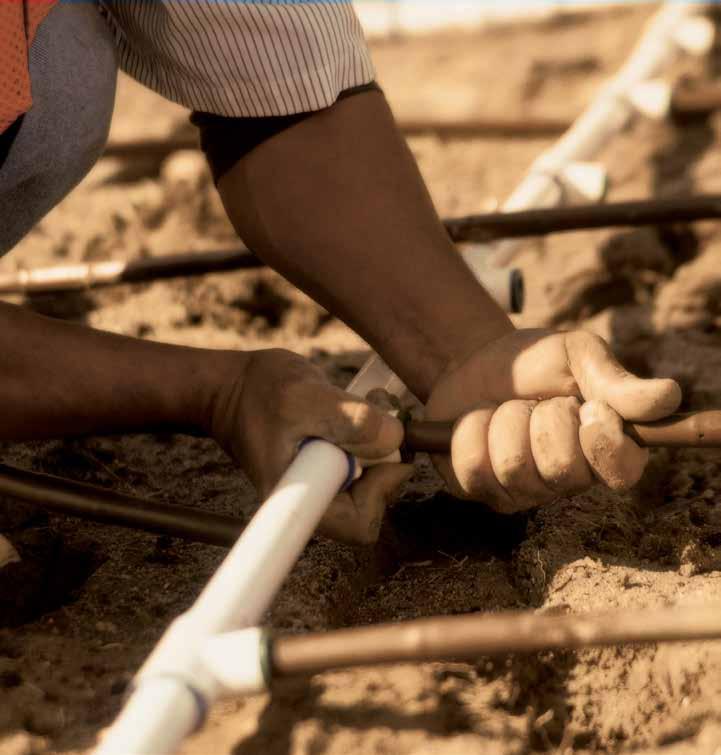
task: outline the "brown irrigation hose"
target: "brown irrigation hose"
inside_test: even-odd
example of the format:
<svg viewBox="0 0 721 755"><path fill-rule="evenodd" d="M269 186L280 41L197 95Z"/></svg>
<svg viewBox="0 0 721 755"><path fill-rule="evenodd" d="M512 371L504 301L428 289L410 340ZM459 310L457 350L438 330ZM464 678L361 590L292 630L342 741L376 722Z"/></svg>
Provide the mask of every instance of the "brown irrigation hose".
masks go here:
<svg viewBox="0 0 721 755"><path fill-rule="evenodd" d="M673 415L665 419L649 423L624 423L624 432L635 440L641 447L676 447L721 448L721 410L709 410L694 413ZM407 450L443 453L449 450L453 426L450 422L415 421L407 423L404 443Z"/></svg>
<svg viewBox="0 0 721 755"><path fill-rule="evenodd" d="M166 505L62 478L0 465L0 495L39 505L51 510L91 520L202 542L230 547L240 534L244 522L237 518L184 507ZM641 445L648 447L721 447L721 409L675 416L653 423L626 423L625 431ZM452 432L452 422L420 422L406 423L405 448L411 452L448 452Z"/></svg>
<svg viewBox="0 0 721 755"><path fill-rule="evenodd" d="M215 273L243 269L262 267L264 263L247 249L230 249L140 258L128 261L114 260L23 270L14 273L0 274L0 294L29 294L60 293L118 284L142 282L185 276Z"/></svg>
<svg viewBox="0 0 721 755"><path fill-rule="evenodd" d="M59 477L31 472L0 464L0 495L29 503L37 504L50 510L99 522L113 524L205 543L230 547L237 539L243 527L243 521L237 518L184 507L165 505Z"/></svg>
<svg viewBox="0 0 721 755"><path fill-rule="evenodd" d="M444 220L444 224L453 242L489 242L501 239L616 226L636 226L666 224L716 218L721 218L721 194L676 199L642 200L605 204L520 211L509 213L488 213ZM116 284L149 281L168 278L259 267L264 263L249 250L241 248L143 258L127 261L117 260L26 270L0 275L0 294L58 293Z"/></svg>
<svg viewBox="0 0 721 755"><path fill-rule="evenodd" d="M482 243L507 238L545 235L554 233L619 226L661 225L709 219L721 218L721 195L703 195L683 198L652 200L636 200L623 202L530 210L507 213L497 213L444 220L444 224L452 240L458 242L472 241Z"/></svg>
<svg viewBox="0 0 721 755"><path fill-rule="evenodd" d="M568 130L573 122L569 120L549 117L506 118L479 117L453 119L423 118L397 118L398 129L406 136L434 135L441 139L476 138L544 138L557 136ZM148 159L158 161L177 151L199 149L199 139L194 130L168 137L109 143L102 156L120 159ZM671 107L672 116L680 120L707 115L721 107L721 83L713 79L694 82L681 82L673 88Z"/></svg>
<svg viewBox="0 0 721 755"><path fill-rule="evenodd" d="M585 615L548 615L525 612L509 612L463 616L450 616L300 635L269 637L268 652L271 678L312 674L335 669L385 663L473 659L480 656L651 642L709 640L721 638L721 606L634 611L627 610Z"/></svg>
<svg viewBox="0 0 721 755"><path fill-rule="evenodd" d="M511 118L471 117L452 120L427 118L398 119L397 123L399 130L407 137L427 135L434 135L441 139L480 138L546 138L560 135L572 125L570 121L547 117ZM172 153L184 150L196 150L200 148L198 136L193 131L164 138L154 138L130 141L110 142L104 150L103 157L121 159L146 159L158 161L164 159Z"/></svg>

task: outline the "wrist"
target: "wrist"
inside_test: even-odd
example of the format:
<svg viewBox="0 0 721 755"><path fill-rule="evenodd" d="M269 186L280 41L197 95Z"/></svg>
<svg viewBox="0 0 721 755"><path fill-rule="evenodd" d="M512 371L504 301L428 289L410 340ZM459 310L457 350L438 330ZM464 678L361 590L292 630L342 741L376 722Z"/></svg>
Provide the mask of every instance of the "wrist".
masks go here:
<svg viewBox="0 0 721 755"><path fill-rule="evenodd" d="M493 343L515 331L515 326L509 321L490 331L473 332L473 328L469 328L471 334L457 345L439 371L433 384L434 387L468 360L474 353L487 348Z"/></svg>
<svg viewBox="0 0 721 755"><path fill-rule="evenodd" d="M460 319L453 328L447 328L445 338L439 329L435 334L417 332L414 337L395 331L378 350L381 357L399 376L418 399L424 403L441 380L456 369L474 353L514 331L516 327L505 316L489 322L489 317Z"/></svg>
<svg viewBox="0 0 721 755"><path fill-rule="evenodd" d="M252 352L204 349L195 351L193 364L188 367L187 378L187 388L177 413L198 433L217 439L218 428L222 423L222 418L241 394L246 371L252 356Z"/></svg>

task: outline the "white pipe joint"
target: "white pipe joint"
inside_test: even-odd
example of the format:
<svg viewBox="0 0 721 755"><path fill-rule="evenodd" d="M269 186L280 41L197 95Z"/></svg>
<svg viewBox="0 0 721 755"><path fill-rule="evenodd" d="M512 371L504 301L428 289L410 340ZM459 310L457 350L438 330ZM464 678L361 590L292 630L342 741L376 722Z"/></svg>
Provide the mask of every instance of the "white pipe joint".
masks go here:
<svg viewBox="0 0 721 755"><path fill-rule="evenodd" d="M699 56L707 54L711 49L713 45L715 37L715 28L713 22L707 17L699 15L686 18L675 30L673 36L677 45L686 52L690 54Z"/></svg>
<svg viewBox="0 0 721 755"><path fill-rule="evenodd" d="M246 695L255 694L266 690L270 682L271 672L268 654L268 634L259 627L251 627L214 636L208 639L201 650L200 658L206 671L212 675L219 685L221 695Z"/></svg>
<svg viewBox="0 0 721 755"><path fill-rule="evenodd" d="M570 194L579 196L587 202L599 202L605 197L608 186L608 177L606 168L601 163L579 162L568 163L558 174L558 178L563 184L565 190Z"/></svg>
<svg viewBox="0 0 721 755"><path fill-rule="evenodd" d="M630 88L628 92L628 100L639 113L653 120L660 121L667 117L671 108L672 100L672 86L667 82L658 78L641 82Z"/></svg>
<svg viewBox="0 0 721 755"><path fill-rule="evenodd" d="M206 667L202 651L208 639L223 632L259 624L273 599L316 528L332 499L353 477L356 464L354 459L338 447L320 439L304 445L269 497L257 513L190 610L171 625L137 676L137 683L124 709L96 751L96 755L160 755L173 752L182 740L201 723L207 709L222 689L222 682Z"/></svg>

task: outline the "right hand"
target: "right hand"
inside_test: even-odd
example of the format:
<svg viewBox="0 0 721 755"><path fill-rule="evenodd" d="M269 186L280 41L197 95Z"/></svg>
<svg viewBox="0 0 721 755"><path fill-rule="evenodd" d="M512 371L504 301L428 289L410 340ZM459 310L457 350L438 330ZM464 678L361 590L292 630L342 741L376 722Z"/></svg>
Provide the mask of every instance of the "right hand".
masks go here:
<svg viewBox="0 0 721 755"><path fill-rule="evenodd" d="M516 330L480 347L448 369L435 385L426 407L426 419L456 421L449 455L436 455L433 461L454 495L485 502L498 511L508 513L535 507L565 495L579 493L600 481L615 490L626 490L638 481L648 460L648 452L623 433L623 420L648 421L659 419L676 410L681 398L680 387L671 379L640 379L624 370L601 338L585 331L559 332L539 330Z"/></svg>
<svg viewBox="0 0 721 755"><path fill-rule="evenodd" d="M400 421L375 406L332 385L318 368L297 354L279 348L238 354L228 353L230 372L223 376L212 407L212 417L208 424L210 433L230 455L238 461L256 487L261 498L267 496L293 460L302 441L310 437L322 438L339 446L354 456L366 459L382 459L397 451L403 439L403 427ZM321 523L320 531L330 537L354 544L369 544L377 539L385 508L398 489L412 475L412 464L381 463L365 471L350 489L337 495Z"/></svg>

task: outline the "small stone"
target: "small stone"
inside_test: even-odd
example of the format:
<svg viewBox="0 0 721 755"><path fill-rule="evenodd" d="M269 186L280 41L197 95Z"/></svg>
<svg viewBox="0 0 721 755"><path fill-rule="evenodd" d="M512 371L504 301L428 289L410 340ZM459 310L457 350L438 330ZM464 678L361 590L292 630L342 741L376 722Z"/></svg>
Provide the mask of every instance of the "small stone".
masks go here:
<svg viewBox="0 0 721 755"><path fill-rule="evenodd" d="M695 571L695 565L691 563L685 563L680 566L678 571L681 576L686 577L690 577L694 575Z"/></svg>
<svg viewBox="0 0 721 755"><path fill-rule="evenodd" d="M107 621L96 621L95 627L98 631L106 633L113 634L117 633L118 629L114 623Z"/></svg>

